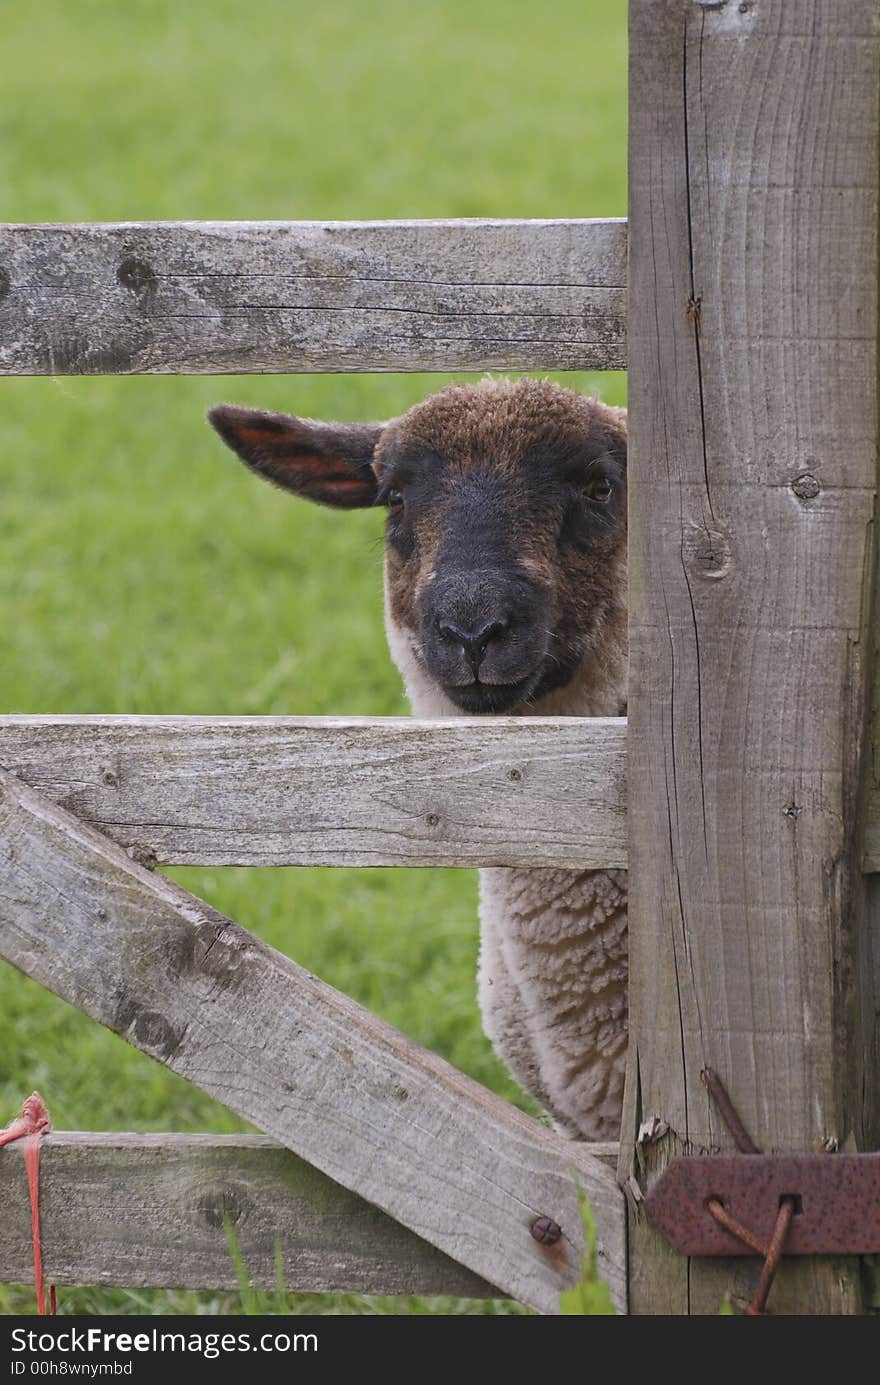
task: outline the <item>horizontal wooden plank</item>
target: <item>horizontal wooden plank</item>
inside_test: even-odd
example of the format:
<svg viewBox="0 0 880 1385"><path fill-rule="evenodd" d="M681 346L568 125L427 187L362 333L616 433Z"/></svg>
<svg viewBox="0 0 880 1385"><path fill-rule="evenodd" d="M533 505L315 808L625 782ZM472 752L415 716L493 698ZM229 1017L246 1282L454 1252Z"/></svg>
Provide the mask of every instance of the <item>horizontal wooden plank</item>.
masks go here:
<svg viewBox="0 0 880 1385"><path fill-rule="evenodd" d="M0 773L0 956L217 1099L502 1291L549 1315L559 1312L559 1293L576 1276L584 1244L576 1188L581 1184L593 1208L599 1238L599 1265L619 1307L626 1302L624 1203L613 1173L585 1147L543 1127L174 884L132 860L123 849L4 771ZM563 1238L548 1252L529 1234L533 1218L545 1215L559 1223Z"/></svg>
<svg viewBox="0 0 880 1385"><path fill-rule="evenodd" d="M163 1135L58 1132L44 1139L41 1166L41 1221L45 1271L50 1283L232 1290L238 1284L222 1219L227 1213L254 1286L275 1288L275 1240L280 1241L286 1286L290 1291L441 1294L482 1298L499 1292L369 1203L352 1194L267 1136ZM0 1283L33 1281L30 1211L21 1141L0 1151Z"/></svg>
<svg viewBox="0 0 880 1385"><path fill-rule="evenodd" d="M133 852L163 864L464 866L525 864L576 868L625 866L625 719L480 718L422 722L404 718L9 717L0 717L0 764Z"/></svg>
<svg viewBox="0 0 880 1385"><path fill-rule="evenodd" d="M43 1141L41 1171L41 1216L44 1265L49 1281L59 1284L102 1284L133 1288L235 1289L238 1284L223 1224L224 1211L230 1219L253 1286L267 1290L276 1287L275 1244L280 1243L286 1288L292 1292L349 1292L487 1297L499 1292L370 1204L352 1194L270 1138L262 1135L152 1134L55 1132ZM23 1141L0 1152L0 1283L32 1281L30 1212L24 1166ZM614 1167L617 1145L591 1145L592 1153Z"/></svg>
<svg viewBox="0 0 880 1385"><path fill-rule="evenodd" d="M100 374L619 368L625 365L626 227L622 220L458 221L299 223L158 223L0 226L0 374Z"/></svg>
<svg viewBox="0 0 880 1385"><path fill-rule="evenodd" d="M626 719L498 718L422 722L404 718L162 717L0 715L0 764L143 858L162 864L245 865L383 865L468 867L527 863L543 867L626 868ZM873 788L867 799L863 871L880 872L880 788Z"/></svg>

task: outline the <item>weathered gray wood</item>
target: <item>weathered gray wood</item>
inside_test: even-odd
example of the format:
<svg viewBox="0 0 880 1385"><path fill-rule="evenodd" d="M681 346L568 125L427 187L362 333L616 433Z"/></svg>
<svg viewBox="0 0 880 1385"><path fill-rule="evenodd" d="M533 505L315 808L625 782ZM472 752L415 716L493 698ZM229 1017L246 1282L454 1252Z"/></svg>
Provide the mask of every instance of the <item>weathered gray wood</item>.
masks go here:
<svg viewBox="0 0 880 1385"><path fill-rule="evenodd" d="M876 788L867 796L866 809L864 852L862 867L864 871L873 873L880 872L880 792Z"/></svg>
<svg viewBox="0 0 880 1385"><path fill-rule="evenodd" d="M92 374L613 368L625 364L625 223L618 221L459 221L356 223L160 223L105 225L0 225L0 374Z"/></svg>
<svg viewBox="0 0 880 1385"><path fill-rule="evenodd" d="M44 1139L41 1160L41 1220L44 1267L48 1280L55 1283L227 1290L238 1286L223 1220L228 1215L254 1287L275 1289L275 1238L281 1245L285 1285L290 1291L443 1294L472 1297L494 1296L499 1292L370 1204L335 1183L266 1136L86 1133L58 1132ZM30 1210L21 1141L0 1151L0 1282L31 1282L33 1273Z"/></svg>
<svg viewBox="0 0 880 1385"><path fill-rule="evenodd" d="M858 972L862 909L857 806L865 730L877 452L878 91L880 28L875 0L710 6L686 0L632 0L630 95L630 790L631 1063L622 1144L622 1173L650 1181L674 1153L732 1145L700 1081L701 1068L716 1068L760 1147L810 1150L875 1141L877 1074L862 1067ZM726 1288L740 1304L754 1286L755 1268L676 1258L636 1219L631 1239L633 1311L717 1313ZM863 1306L857 1262L840 1258L789 1266L770 1300L775 1311L850 1313Z"/></svg>
<svg viewBox="0 0 880 1385"><path fill-rule="evenodd" d="M871 775L866 792L862 868L865 873L880 873L880 714L880 688L877 676L880 671L880 666L876 666L873 684L873 722ZM875 611L880 608L875 596ZM878 636L875 628L875 645Z"/></svg>
<svg viewBox="0 0 880 1385"><path fill-rule="evenodd" d="M222 1221L228 1215L254 1287L272 1289L276 1287L275 1242L281 1243L285 1287L292 1292L350 1292L488 1297L499 1292L370 1204L345 1190L270 1138L258 1135L156 1134L55 1132L43 1141L41 1164L41 1217L44 1266L48 1280L58 1284L107 1284L125 1287L236 1288L238 1283ZM24 1165L24 1141L0 1152L0 1283L31 1282L32 1272L30 1209ZM617 1145L592 1145L590 1153L615 1166Z"/></svg>
<svg viewBox="0 0 880 1385"><path fill-rule="evenodd" d="M880 737L875 733L872 742L873 749L872 778L866 798L862 870L868 873L880 873L880 757L877 752L880 747ZM880 689L875 689L875 694L880 697Z"/></svg>
<svg viewBox="0 0 880 1385"><path fill-rule="evenodd" d="M0 717L0 764L140 856L165 864L460 866L526 864L580 868L625 866L625 720L480 718L425 722L401 718L12 717Z"/></svg>
<svg viewBox="0 0 880 1385"><path fill-rule="evenodd" d="M523 1114L172 883L131 860L124 850L10 775L0 770L0 956L263 1129L335 1180L375 1204L467 1268L544 1313L558 1312L559 1291L576 1275L583 1240L575 1186L580 1181L592 1205L600 1236L600 1265L618 1305L626 1304L625 1221L622 1199L613 1174L583 1146L567 1141ZM552 1216L563 1228L563 1239L550 1252L530 1236L530 1222L538 1215Z"/></svg>

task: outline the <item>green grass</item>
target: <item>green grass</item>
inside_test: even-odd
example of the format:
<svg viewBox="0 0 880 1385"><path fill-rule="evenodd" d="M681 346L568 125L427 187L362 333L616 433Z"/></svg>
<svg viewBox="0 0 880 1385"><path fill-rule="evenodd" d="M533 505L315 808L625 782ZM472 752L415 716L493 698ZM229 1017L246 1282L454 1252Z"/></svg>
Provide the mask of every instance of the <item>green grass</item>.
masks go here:
<svg viewBox="0 0 880 1385"><path fill-rule="evenodd" d="M548 9L529 3L328 3L137 0L46 0L39 6L6 7L0 63L0 219L13 220L619 215L625 211L625 6L562 0ZM244 474L203 425L204 407L221 398L335 418L388 418L445 381L428 375L218 379L3 380L0 384L0 702L7 711L171 713L401 713L406 707L381 632L381 519L377 513L339 515L294 503ZM176 870L184 884L489 1086L522 1100L481 1034L474 994L477 937L475 876L469 872L296 870L252 871ZM88 1129L240 1129L237 1118L11 970L0 965L0 1124L35 1085L48 1100L57 1127ZM62 1310L105 1313L242 1311L238 1296L64 1289ZM509 1305L300 1296L290 1300L291 1312L456 1314L518 1311ZM568 381L622 402L623 377L583 375ZM0 1312L29 1310L30 1292L0 1289Z"/></svg>

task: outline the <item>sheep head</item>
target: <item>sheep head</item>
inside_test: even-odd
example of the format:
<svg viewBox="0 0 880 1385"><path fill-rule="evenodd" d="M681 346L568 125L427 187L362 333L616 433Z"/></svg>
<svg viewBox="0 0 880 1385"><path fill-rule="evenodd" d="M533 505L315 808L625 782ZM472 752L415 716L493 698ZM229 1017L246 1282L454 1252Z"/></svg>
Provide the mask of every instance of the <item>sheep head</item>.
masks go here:
<svg viewBox="0 0 880 1385"><path fill-rule="evenodd" d="M622 413L549 382L524 378L445 388L387 424L323 423L229 406L217 406L208 417L223 439L255 472L304 497L339 509L376 505L386 507L386 604L391 649L407 681L427 678L455 708L470 713L505 713L529 709L574 679L590 656L599 654L610 627L625 621L626 431Z"/></svg>

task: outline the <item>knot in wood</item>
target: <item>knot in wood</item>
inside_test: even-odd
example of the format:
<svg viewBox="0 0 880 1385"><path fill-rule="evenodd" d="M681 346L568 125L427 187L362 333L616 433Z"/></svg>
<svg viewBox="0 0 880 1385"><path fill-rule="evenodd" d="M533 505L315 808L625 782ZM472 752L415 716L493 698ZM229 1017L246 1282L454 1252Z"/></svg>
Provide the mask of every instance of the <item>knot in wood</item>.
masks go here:
<svg viewBox="0 0 880 1385"><path fill-rule="evenodd" d="M556 1244L560 1239L562 1234L561 1227L554 1220L544 1215L535 1217L530 1226L530 1232L533 1238L542 1245L551 1246Z"/></svg>
<svg viewBox="0 0 880 1385"><path fill-rule="evenodd" d="M732 562L732 550L730 541L725 533L715 529L691 526L684 536L683 547L689 570L698 578L716 580L726 577L731 570Z"/></svg>
<svg viewBox="0 0 880 1385"><path fill-rule="evenodd" d="M135 257L127 257L119 263L116 276L119 284L136 294L142 294L155 286L156 280L153 270L147 263Z"/></svg>
<svg viewBox="0 0 880 1385"><path fill-rule="evenodd" d="M120 999L109 1027L152 1056L167 1062L176 1054L185 1036L187 1025L175 1027L170 1020L159 1012L142 1008L137 1000L124 994Z"/></svg>
<svg viewBox="0 0 880 1385"><path fill-rule="evenodd" d="M221 1230L225 1224L234 1225L240 1221L245 1210L243 1200L233 1188L217 1191L210 1191L201 1197L198 1204L198 1209L206 1222L212 1229Z"/></svg>

